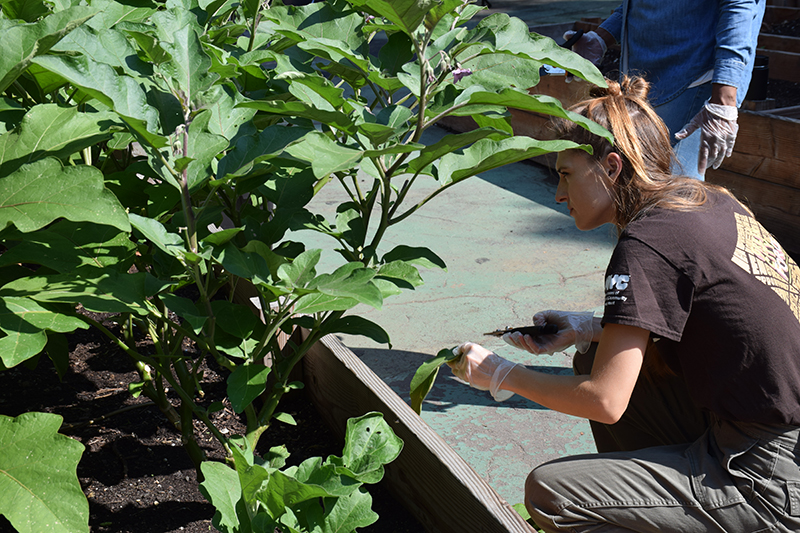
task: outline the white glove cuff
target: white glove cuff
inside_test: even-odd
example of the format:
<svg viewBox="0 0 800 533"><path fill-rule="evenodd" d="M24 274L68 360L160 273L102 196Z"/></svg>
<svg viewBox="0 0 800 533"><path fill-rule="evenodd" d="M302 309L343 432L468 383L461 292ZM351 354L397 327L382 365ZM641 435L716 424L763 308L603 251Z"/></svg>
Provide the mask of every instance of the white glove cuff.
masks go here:
<svg viewBox="0 0 800 533"><path fill-rule="evenodd" d="M580 353L585 353L589 350L594 334L594 312L590 312L576 313L572 314L569 318L570 323L576 333L576 339L575 344L576 350Z"/></svg>
<svg viewBox="0 0 800 533"><path fill-rule="evenodd" d="M738 111L737 107L728 105L714 104L707 101L704 106L707 111L713 115L719 118L730 121L736 121L738 118Z"/></svg>
<svg viewBox="0 0 800 533"><path fill-rule="evenodd" d="M508 375L518 364L504 359L496 368L492 376L490 384L490 392L495 400L499 402L504 401L512 397L514 393L509 391L500 389L501 385Z"/></svg>

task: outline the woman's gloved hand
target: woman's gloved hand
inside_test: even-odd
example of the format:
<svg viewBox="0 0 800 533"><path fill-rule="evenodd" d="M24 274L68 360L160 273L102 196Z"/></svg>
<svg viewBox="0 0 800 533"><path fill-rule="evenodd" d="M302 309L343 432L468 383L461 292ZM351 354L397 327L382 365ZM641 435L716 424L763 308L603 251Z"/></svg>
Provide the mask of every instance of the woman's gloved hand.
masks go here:
<svg viewBox="0 0 800 533"><path fill-rule="evenodd" d="M534 354L552 354L558 351L562 351L575 344L577 351L583 354L588 350L594 336L593 312L569 312L548 310L536 314L533 318L534 325L556 324L558 328L558 334L539 335L534 337L517 332L513 333L507 333L502 337L505 342L511 345Z"/></svg>
<svg viewBox="0 0 800 533"><path fill-rule="evenodd" d="M456 377L479 390L489 390L496 401L503 401L511 397L514 393L501 389L502 383L517 364L503 358L478 344L467 342L453 349L455 355L461 355L461 357L447 363Z"/></svg>
<svg viewBox="0 0 800 533"><path fill-rule="evenodd" d="M706 102L700 112L680 131L675 134L676 139L681 140L687 137L700 127L701 135L700 151L698 159L698 173L704 174L706 169L710 166L716 169L720 166L725 157L731 157L738 131L738 111L736 106L716 104Z"/></svg>

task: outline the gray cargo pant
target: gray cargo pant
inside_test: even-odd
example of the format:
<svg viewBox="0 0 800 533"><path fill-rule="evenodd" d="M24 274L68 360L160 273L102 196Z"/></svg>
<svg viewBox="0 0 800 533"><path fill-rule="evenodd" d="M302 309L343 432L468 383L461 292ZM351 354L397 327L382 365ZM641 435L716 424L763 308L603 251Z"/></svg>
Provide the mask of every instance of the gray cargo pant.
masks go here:
<svg viewBox="0 0 800 533"><path fill-rule="evenodd" d="M728 422L711 418L696 408L689 398L680 378L668 377L653 381L640 376L625 416L615 425L591 424L600 453L568 457L539 465L528 477L525 489L525 503L534 521L546 532L560 531L702 532L800 532L800 427ZM582 375L590 371L594 353L591 349L586 355L576 355L575 372Z"/></svg>

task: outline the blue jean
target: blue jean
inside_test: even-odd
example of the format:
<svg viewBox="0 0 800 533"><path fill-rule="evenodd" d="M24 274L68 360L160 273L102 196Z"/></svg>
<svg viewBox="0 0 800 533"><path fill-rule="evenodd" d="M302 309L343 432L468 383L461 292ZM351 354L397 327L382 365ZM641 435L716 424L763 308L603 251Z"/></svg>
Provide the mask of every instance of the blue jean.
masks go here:
<svg viewBox="0 0 800 533"><path fill-rule="evenodd" d="M544 531L597 532L618 531L657 532L715 532L800 531L800 427L721 421L701 411L689 400L682 380L676 376L649 379L643 375L637 382L627 410L620 422L610 425L591 423L599 450L619 450L563 458L538 466L528 477L525 489L525 503L533 519ZM587 354L577 355L574 364L577 375L590 372L594 353L591 349Z"/></svg>
<svg viewBox="0 0 800 533"><path fill-rule="evenodd" d="M677 160L677 164L673 170L674 173L704 180L704 176L697 172L697 166L700 143L700 129L696 130L693 134L679 142L675 140L674 135L679 131L702 109L703 105L711 96L711 82L684 90L675 98L664 104L654 107L654 109L665 123L669 131Z"/></svg>

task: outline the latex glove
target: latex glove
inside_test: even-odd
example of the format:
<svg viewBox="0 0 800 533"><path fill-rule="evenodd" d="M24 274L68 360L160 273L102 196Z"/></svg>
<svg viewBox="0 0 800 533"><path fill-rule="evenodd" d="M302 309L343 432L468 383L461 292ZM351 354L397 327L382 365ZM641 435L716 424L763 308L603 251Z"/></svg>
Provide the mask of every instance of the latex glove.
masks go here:
<svg viewBox="0 0 800 533"><path fill-rule="evenodd" d="M725 157L729 157L732 153L739 127L737 123L738 111L735 106L723 105L706 102L702 110L680 131L675 134L676 139L681 140L689 136L697 129L701 127L701 139L697 171L702 175L709 166L718 169Z"/></svg>
<svg viewBox="0 0 800 533"><path fill-rule="evenodd" d="M513 392L502 390L501 387L504 380L517 364L503 358L478 344L468 342L461 345L453 350L454 355L461 355L461 357L448 363L454 375L474 388L481 390L489 390L493 398L497 401L503 401L513 396Z"/></svg>
<svg viewBox="0 0 800 533"><path fill-rule="evenodd" d="M534 325L554 324L558 326L558 333L554 334L534 336L524 335L519 332L507 333L501 338L506 342L511 345L534 354L552 354L558 351L562 351L574 344L578 352L585 353L590 347L594 334L594 327L593 312L569 312L548 310L536 314L533 318Z"/></svg>
<svg viewBox="0 0 800 533"><path fill-rule="evenodd" d="M607 46L604 40L595 31L590 31L583 34L579 40L572 46L572 51L591 62L596 66L600 64L607 50ZM576 32L571 30L564 33L563 37L567 42Z"/></svg>
<svg viewBox="0 0 800 533"><path fill-rule="evenodd" d="M599 66L606 51L607 47L605 42L594 30L583 34L577 42L573 45L571 49L582 57L593 63L595 66ZM564 33L563 37L567 42L576 32L571 30ZM575 76L567 71L565 78L565 82L570 83Z"/></svg>

